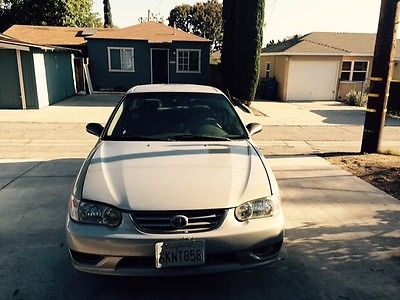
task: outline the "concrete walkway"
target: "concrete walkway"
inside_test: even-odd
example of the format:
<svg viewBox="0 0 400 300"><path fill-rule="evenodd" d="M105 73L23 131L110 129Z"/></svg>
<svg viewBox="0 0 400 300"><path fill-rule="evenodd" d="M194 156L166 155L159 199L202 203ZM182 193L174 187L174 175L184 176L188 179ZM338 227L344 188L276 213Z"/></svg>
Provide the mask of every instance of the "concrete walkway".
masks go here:
<svg viewBox="0 0 400 300"><path fill-rule="evenodd" d="M396 299L400 292L400 270L398 266L400 258L400 206L399 201L346 172L337 169L320 157L297 157L276 157L268 159L278 179L281 189L286 220L286 240L280 260L273 265L256 270L216 275L165 279L114 278L82 274L74 270L71 265L65 242L64 223L68 198L73 180L83 159L58 159L45 161L33 160L0 160L0 299L58 299L130 299L134 294L136 299L177 299L176 285L179 281L179 294L188 295L193 299Z"/></svg>

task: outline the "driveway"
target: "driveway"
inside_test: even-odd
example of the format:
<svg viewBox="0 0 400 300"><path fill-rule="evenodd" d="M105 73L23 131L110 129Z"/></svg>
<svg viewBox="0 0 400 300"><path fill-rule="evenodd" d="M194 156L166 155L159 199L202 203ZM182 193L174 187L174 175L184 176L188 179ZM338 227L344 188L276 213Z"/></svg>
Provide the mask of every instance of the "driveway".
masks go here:
<svg viewBox="0 0 400 300"><path fill-rule="evenodd" d="M102 95L99 99L96 95L92 97L74 98L40 111L0 111L0 270L0 299L35 299L39 298L82 299L122 299L134 297L138 299L175 299L183 295L195 299L353 299L365 298L396 299L400 291L400 232L398 226L400 222L400 206L399 201L365 182L315 156L283 156L280 151L267 159L275 173L282 192L283 206L287 219L285 244L280 261L270 266L255 270L208 276L201 276L167 279L115 278L82 274L72 269L65 242L64 226L67 209L67 199L74 179L85 156L96 140L84 131L85 124L91 120L103 123L120 95ZM275 120L275 128L271 134L281 134L286 131L290 138L290 126L296 127L305 125L281 125ZM315 120L315 124L309 127L335 128L336 125L325 125ZM268 118L278 120L277 116L285 113L278 110ZM100 99L100 106L91 105Z"/></svg>
<svg viewBox="0 0 400 300"><path fill-rule="evenodd" d="M395 299L399 292L400 232L398 226L400 219L400 206L397 200L344 171L339 170L319 157L282 157L268 159L277 177L282 191L284 211L287 217L285 246L280 260L273 265L256 270L216 275L165 279L115 278L82 274L74 270L70 263L65 241L64 224L66 213L66 202L72 183L83 159L60 159L44 161L18 161L4 160L0 162L1 189L0 194L0 299L65 299L128 299L134 295L135 299L175 299L180 295L190 295L191 299L353 299L367 298Z"/></svg>

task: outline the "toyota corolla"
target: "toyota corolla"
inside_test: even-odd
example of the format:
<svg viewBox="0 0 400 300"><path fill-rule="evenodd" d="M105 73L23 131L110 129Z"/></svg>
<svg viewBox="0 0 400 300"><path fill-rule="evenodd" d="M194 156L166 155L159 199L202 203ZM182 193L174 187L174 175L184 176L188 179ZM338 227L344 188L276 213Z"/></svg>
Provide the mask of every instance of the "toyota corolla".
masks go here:
<svg viewBox="0 0 400 300"><path fill-rule="evenodd" d="M283 243L284 227L284 216L277 182L263 156L252 141L251 136L262 129L261 125L254 123L244 125L230 100L220 91L212 87L192 85L146 85L134 87L127 92L114 110L105 127L95 123L88 124L86 130L100 138L80 169L69 200L66 233L73 266L80 271L103 274L149 276L198 274L236 270L265 265L276 261Z"/></svg>

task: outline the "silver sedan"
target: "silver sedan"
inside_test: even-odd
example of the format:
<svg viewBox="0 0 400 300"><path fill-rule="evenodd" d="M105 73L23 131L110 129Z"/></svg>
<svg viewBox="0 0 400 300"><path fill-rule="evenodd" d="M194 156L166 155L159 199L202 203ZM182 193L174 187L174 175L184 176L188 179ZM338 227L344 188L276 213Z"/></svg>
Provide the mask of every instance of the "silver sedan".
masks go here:
<svg viewBox="0 0 400 300"><path fill-rule="evenodd" d="M82 166L69 199L69 209L66 226L66 234L73 265L77 269L85 272L116 275L163 276L208 273L236 270L269 264L277 260L283 243L284 219L278 185L274 176L263 156L251 140L251 136L261 130L261 125L253 123L244 125L228 98L220 91L212 87L191 85L147 85L136 87L127 92L115 109L105 127L92 123L87 125L87 131L99 137L97 143Z"/></svg>

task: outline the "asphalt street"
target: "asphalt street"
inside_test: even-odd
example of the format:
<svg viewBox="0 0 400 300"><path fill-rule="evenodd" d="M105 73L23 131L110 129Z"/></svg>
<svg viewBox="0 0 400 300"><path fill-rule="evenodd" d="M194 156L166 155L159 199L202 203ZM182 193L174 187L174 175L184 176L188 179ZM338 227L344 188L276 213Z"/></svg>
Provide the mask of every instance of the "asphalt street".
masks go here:
<svg viewBox="0 0 400 300"><path fill-rule="evenodd" d="M272 265L255 270L212 275L171 278L144 278L112 277L84 274L74 270L70 262L65 239L64 227L67 210L67 201L73 181L84 158L97 139L84 132L85 123L91 120L104 123L119 95L92 99L96 105L73 99L41 111L6 114L0 111L0 299L175 299L183 297L194 299L397 299L400 292L400 204L398 200L316 156L296 155L285 156L281 151L267 158L277 178L282 192L283 206L286 217L286 235L284 247L279 261ZM323 124L310 114L304 113L311 127L319 126L332 139L336 138L330 132L335 126ZM266 124L272 120L265 118L264 124L271 135L285 132L283 126L308 126L304 124ZM288 132L287 136L293 143L293 149L298 152L302 151L300 139ZM281 108L287 111L295 110L296 103ZM280 108L271 108L271 118L275 118ZM283 140L257 140L266 144ZM279 151L279 147L266 147ZM346 124L336 124L340 128Z"/></svg>

